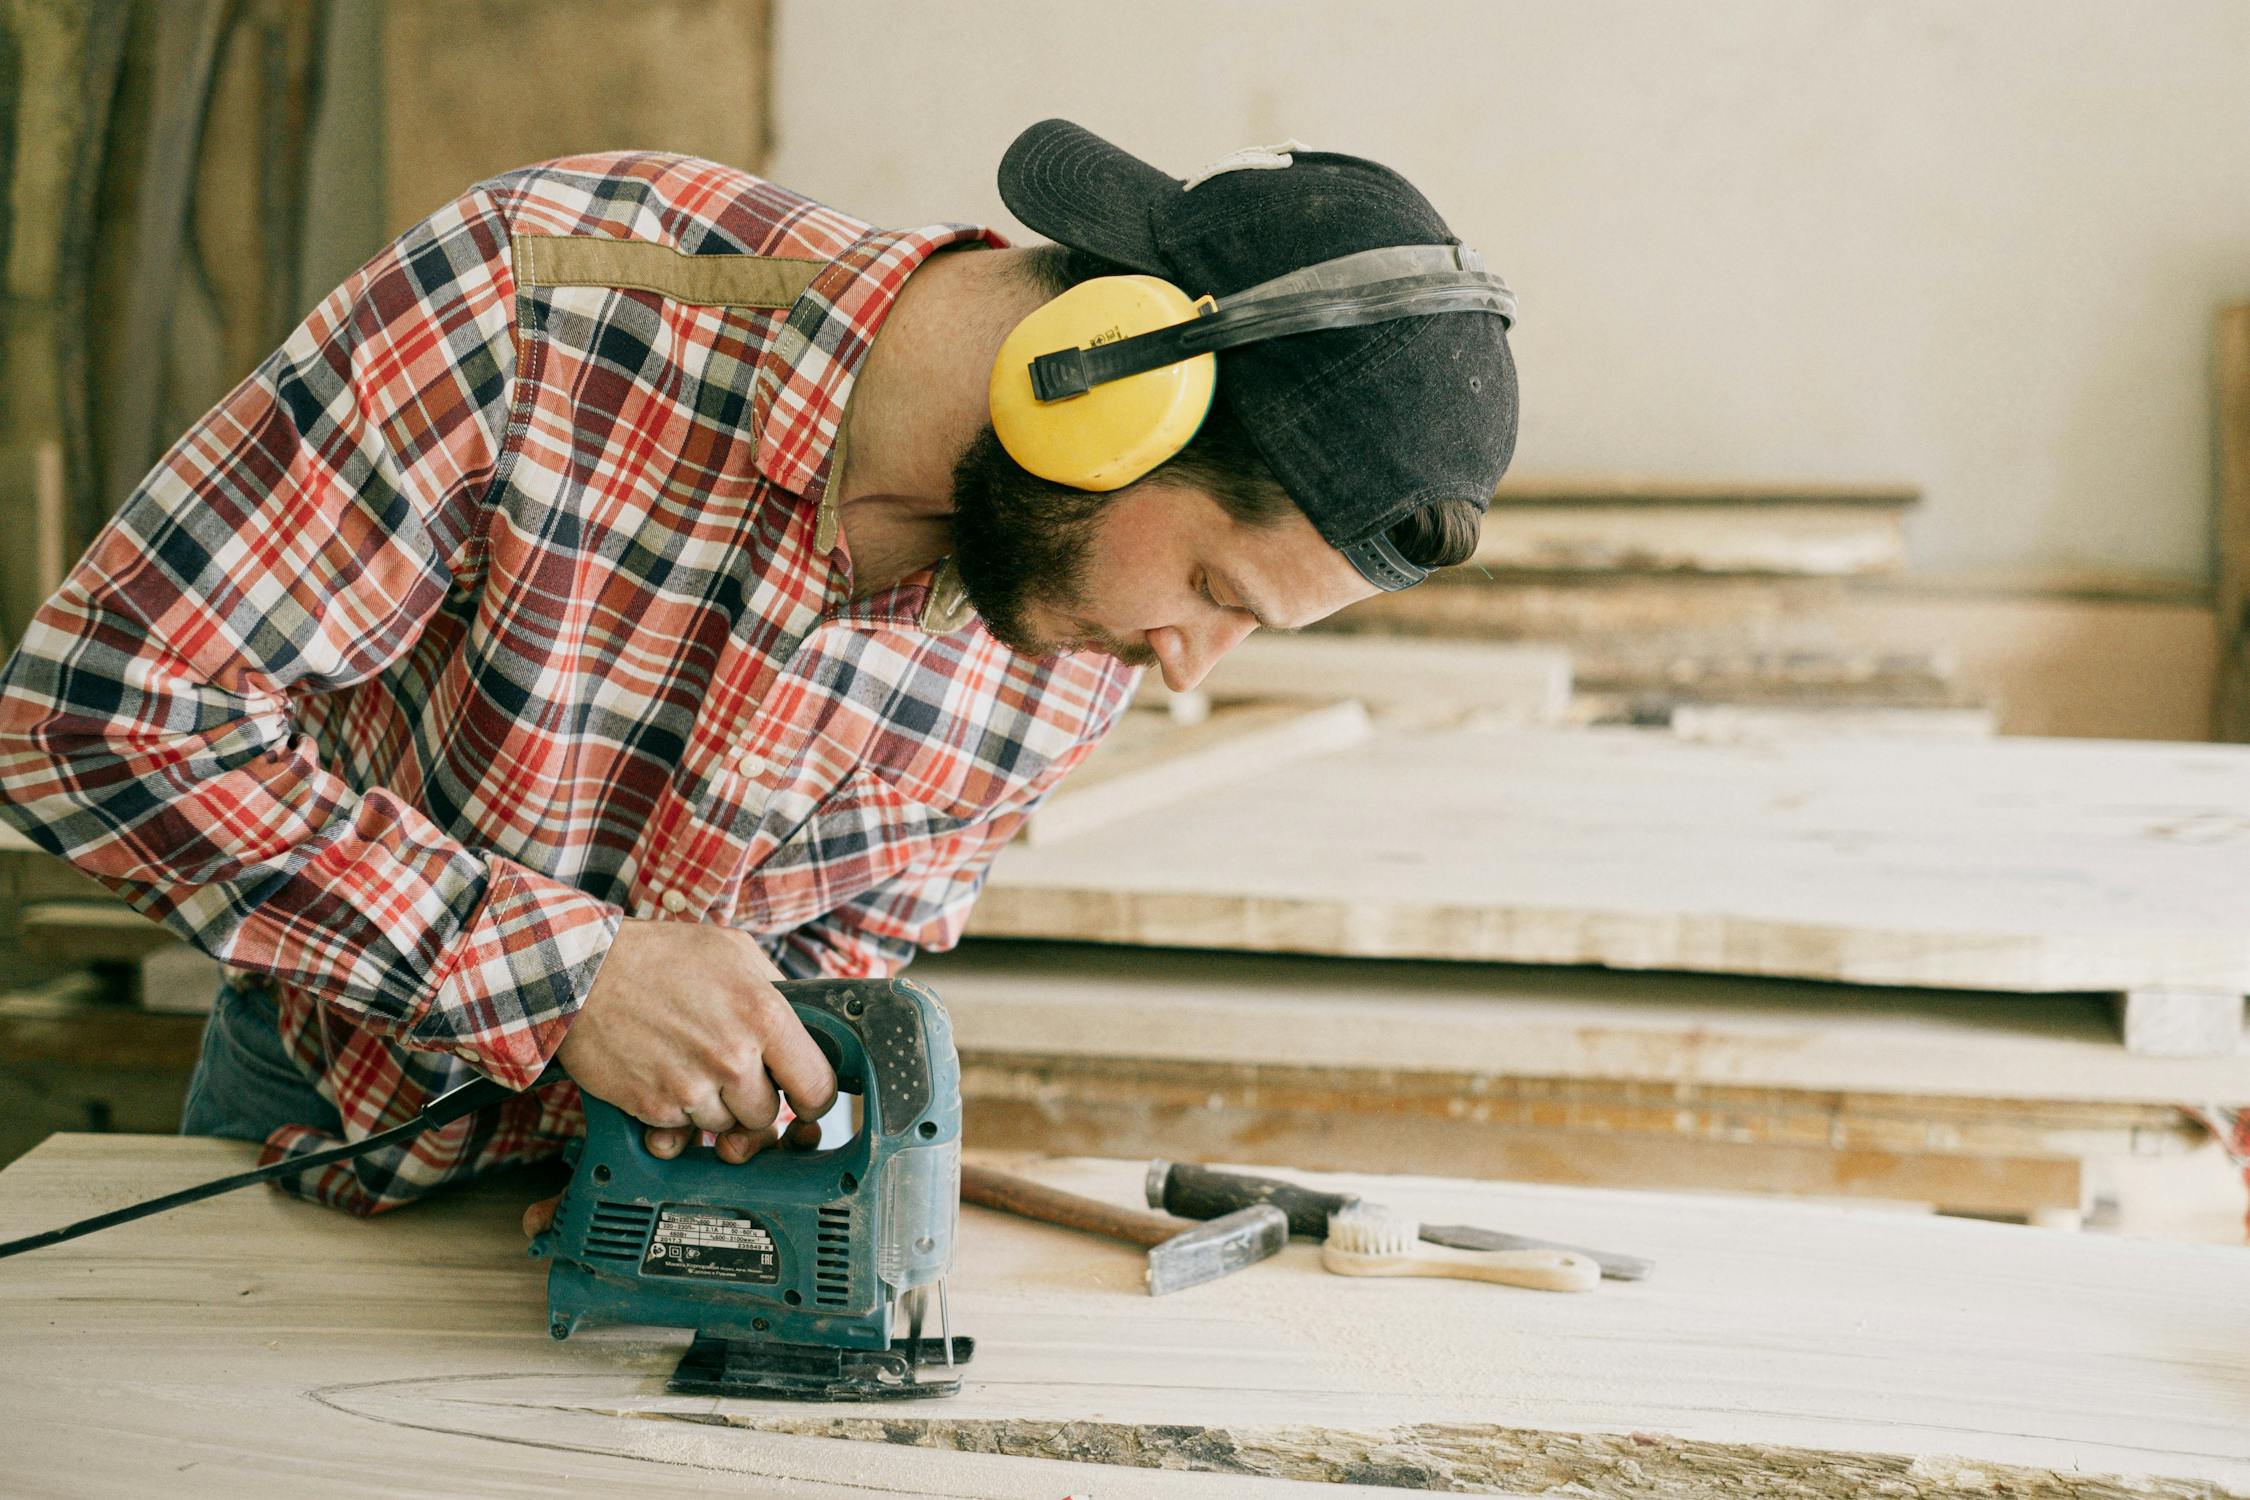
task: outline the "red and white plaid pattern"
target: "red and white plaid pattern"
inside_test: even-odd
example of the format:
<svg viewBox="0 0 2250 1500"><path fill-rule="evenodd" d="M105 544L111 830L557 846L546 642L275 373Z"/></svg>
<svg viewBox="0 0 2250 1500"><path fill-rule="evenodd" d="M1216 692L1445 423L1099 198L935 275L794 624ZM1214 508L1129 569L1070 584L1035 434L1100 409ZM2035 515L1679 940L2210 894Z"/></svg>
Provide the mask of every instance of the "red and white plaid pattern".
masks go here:
<svg viewBox="0 0 2250 1500"><path fill-rule="evenodd" d="M233 968L270 979L290 1049L334 1101L352 1140L399 1123L474 1071L527 1088L555 1050L623 916L726 922L758 935L787 974L882 975L957 939L991 856L1123 707L1132 675L1105 658L1022 659L979 627L926 628L930 573L858 602L822 507L852 377L909 273L943 246L997 238L967 225L880 232L737 170L668 155L621 154L553 162L487 182L415 227L324 301L274 355L172 447L42 610L0 678L0 808L11 822ZM484 1168L550 1154L580 1128L576 1090L556 1084L392 1151L296 1179L295 1192L359 1212L377 1212ZM550 236L640 241L694 256L761 255L826 263L789 308L711 305L626 286L548 284L517 272ZM267 1160L335 1144L295 1126L268 1141Z"/></svg>

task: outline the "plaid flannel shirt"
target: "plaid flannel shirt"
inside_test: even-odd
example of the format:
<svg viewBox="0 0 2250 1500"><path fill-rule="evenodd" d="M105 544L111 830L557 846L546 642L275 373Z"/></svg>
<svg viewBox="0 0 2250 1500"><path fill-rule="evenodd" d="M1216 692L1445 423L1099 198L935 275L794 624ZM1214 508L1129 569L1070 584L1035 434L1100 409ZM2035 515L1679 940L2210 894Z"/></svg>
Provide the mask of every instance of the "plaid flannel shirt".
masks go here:
<svg viewBox="0 0 2250 1500"><path fill-rule="evenodd" d="M1132 674L1106 658L1024 659L989 638L942 567L855 602L828 488L854 374L910 272L944 246L999 239L969 225L881 232L742 172L692 159L639 152L564 160L495 178L430 216L363 268L160 461L41 611L0 678L0 805L11 822L213 956L273 986L285 1042L357 1139L401 1122L475 1070L522 1090L542 1073L624 916L725 922L755 934L787 974L881 975L958 938L991 856L1123 707ZM294 1192L359 1212L379 1211L484 1168L552 1153L582 1126L575 1089L558 1083L376 1155L294 1179ZM314 1129L288 1126L266 1142L267 1161L335 1144Z"/></svg>

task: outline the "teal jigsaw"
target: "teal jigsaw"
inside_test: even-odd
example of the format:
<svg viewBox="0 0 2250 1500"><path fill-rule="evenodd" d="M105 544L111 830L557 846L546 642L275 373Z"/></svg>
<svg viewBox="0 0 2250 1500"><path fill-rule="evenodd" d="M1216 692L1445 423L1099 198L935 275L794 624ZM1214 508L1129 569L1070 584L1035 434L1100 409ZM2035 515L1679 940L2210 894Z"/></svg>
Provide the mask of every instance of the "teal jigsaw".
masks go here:
<svg viewBox="0 0 2250 1500"><path fill-rule="evenodd" d="M961 1112L958 1060L946 1011L934 991L908 980L808 980L779 985L831 1063L843 1090L861 1097L863 1122L849 1143L807 1152L770 1148L743 1165L726 1163L710 1148L694 1147L668 1161L646 1151L640 1122L597 1099L585 1098L587 1135L552 1227L534 1239L530 1254L550 1259L548 1299L550 1334L566 1339L584 1322L686 1327L697 1334L668 1387L677 1392L842 1401L941 1396L956 1392L974 1340L952 1336L945 1292L958 1222ZM931 1288L937 1289L942 1335L924 1340L921 1330ZM903 1340L895 1334L902 1311L909 1325Z"/></svg>

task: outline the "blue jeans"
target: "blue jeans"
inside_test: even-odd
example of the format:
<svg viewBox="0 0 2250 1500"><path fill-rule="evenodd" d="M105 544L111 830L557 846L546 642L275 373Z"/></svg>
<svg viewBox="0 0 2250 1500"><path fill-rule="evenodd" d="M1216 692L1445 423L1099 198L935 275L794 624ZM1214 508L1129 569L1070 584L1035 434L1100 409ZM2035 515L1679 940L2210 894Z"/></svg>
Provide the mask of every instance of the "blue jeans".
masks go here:
<svg viewBox="0 0 2250 1500"><path fill-rule="evenodd" d="M180 1133L263 1141L280 1125L306 1125L338 1138L343 1134L340 1116L285 1049L278 1031L278 1008L269 990L239 987L222 977L183 1106Z"/></svg>

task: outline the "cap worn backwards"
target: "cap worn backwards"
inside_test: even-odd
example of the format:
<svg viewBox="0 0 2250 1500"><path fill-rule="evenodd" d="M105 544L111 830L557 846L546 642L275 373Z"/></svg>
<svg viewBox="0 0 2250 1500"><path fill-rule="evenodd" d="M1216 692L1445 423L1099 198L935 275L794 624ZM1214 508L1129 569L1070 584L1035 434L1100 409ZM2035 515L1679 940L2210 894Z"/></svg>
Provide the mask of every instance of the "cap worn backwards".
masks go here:
<svg viewBox="0 0 2250 1500"><path fill-rule="evenodd" d="M1324 536L1380 587L1398 589L1423 577L1384 537L1389 528L1418 507L1453 498L1485 508L1511 457L1517 424L1517 385L1504 316L1450 312L1298 333L1220 353L1218 398L1229 403L1277 478ZM1021 133L1002 159L998 180L1004 203L1022 222L1059 243L1175 283L1192 296L1226 297L1312 264L1389 246L1460 243L1426 199L1396 172L1364 158L1306 149L1294 141L1236 152L1183 183L1070 122L1050 119Z"/></svg>

